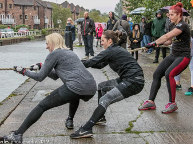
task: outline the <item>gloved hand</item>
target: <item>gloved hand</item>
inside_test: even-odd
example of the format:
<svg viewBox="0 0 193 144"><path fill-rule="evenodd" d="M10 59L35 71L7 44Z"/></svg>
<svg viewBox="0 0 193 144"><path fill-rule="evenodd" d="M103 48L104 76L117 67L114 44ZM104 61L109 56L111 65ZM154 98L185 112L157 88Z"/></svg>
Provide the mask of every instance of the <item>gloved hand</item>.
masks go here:
<svg viewBox="0 0 193 144"><path fill-rule="evenodd" d="M13 68L15 69L13 70L23 75L24 76L26 74L24 74L26 70L26 69L20 66L14 66Z"/></svg>
<svg viewBox="0 0 193 144"><path fill-rule="evenodd" d="M150 43L149 43L144 47L149 48L157 46L156 42L154 41Z"/></svg>
<svg viewBox="0 0 193 144"><path fill-rule="evenodd" d="M84 64L87 60L82 60L80 61Z"/></svg>
<svg viewBox="0 0 193 144"><path fill-rule="evenodd" d="M40 70L42 66L42 63L37 63L37 64L30 66L30 69L31 71L36 70Z"/></svg>

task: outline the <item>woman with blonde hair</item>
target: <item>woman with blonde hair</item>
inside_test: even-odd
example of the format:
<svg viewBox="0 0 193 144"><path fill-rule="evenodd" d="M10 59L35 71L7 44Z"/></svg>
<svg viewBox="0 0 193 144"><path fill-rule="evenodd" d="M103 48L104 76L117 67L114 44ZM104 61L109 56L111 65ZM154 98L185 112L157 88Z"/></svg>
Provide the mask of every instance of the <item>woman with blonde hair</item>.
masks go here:
<svg viewBox="0 0 193 144"><path fill-rule="evenodd" d="M71 25L69 26L71 26L72 37L72 41L75 41L76 33L75 32L76 28L74 24L74 20L73 22L72 18L69 17L67 20L67 26Z"/></svg>
<svg viewBox="0 0 193 144"><path fill-rule="evenodd" d="M69 108L69 115L66 121L66 127L72 130L73 126L73 119L79 104L80 99L87 101L93 97L96 91L96 83L92 75L86 69L75 53L70 50L66 49L64 44L64 40L61 35L57 33L54 33L46 36L46 42L47 48L50 52L45 61L43 65L39 64L31 66L31 71L39 67L40 71L36 73L17 66L14 67L16 72L20 74L25 75L37 81L43 81L47 76L55 80L59 78L63 81L63 85L52 92L35 107L30 113L19 128L18 130L12 132L8 135L0 138L0 143L5 142L18 143L22 143L22 136L25 131L40 118L43 113L48 110L55 107L60 106L67 103L70 103Z"/></svg>
<svg viewBox="0 0 193 144"><path fill-rule="evenodd" d="M140 28L139 24L134 24L133 27L132 33L130 37L129 38L131 42L131 45L130 46L132 50L133 50L140 47L140 44L143 38L143 36L141 32L140 33ZM135 59L138 60L138 51L136 51L135 54ZM131 56L134 56L134 52L130 53L133 55Z"/></svg>

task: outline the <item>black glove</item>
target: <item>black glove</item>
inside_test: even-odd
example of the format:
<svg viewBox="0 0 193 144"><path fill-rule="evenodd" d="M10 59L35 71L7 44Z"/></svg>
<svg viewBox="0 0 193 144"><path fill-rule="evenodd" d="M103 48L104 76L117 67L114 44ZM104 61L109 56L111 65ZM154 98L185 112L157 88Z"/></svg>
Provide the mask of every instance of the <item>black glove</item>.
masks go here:
<svg viewBox="0 0 193 144"><path fill-rule="evenodd" d="M24 74L26 71L26 69L22 67L18 66L14 66L13 69L14 67L14 71L19 72L17 73L24 75L22 76L26 75Z"/></svg>
<svg viewBox="0 0 193 144"><path fill-rule="evenodd" d="M155 41L154 41L150 43L149 43L144 47L148 48L155 47L157 45Z"/></svg>
<svg viewBox="0 0 193 144"><path fill-rule="evenodd" d="M82 60L80 61L84 64L87 60Z"/></svg>
<svg viewBox="0 0 193 144"><path fill-rule="evenodd" d="M31 71L36 70L40 70L42 66L42 63L37 63L37 64L30 66L30 69Z"/></svg>

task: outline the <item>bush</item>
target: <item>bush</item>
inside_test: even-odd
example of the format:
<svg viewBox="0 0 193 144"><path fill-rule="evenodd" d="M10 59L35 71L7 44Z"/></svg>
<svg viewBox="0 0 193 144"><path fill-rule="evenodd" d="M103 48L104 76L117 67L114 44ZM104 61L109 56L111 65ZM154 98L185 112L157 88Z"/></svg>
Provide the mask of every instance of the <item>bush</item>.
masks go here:
<svg viewBox="0 0 193 144"><path fill-rule="evenodd" d="M3 29L8 27L5 25L0 25L0 29Z"/></svg>
<svg viewBox="0 0 193 144"><path fill-rule="evenodd" d="M46 36L48 34L48 30L46 29L42 29L42 35Z"/></svg>
<svg viewBox="0 0 193 144"><path fill-rule="evenodd" d="M22 24L23 25L18 25L16 26L16 30L17 30L22 27L29 29L29 26Z"/></svg>
<svg viewBox="0 0 193 144"><path fill-rule="evenodd" d="M30 36L27 36L30 40L34 40L35 39L34 35Z"/></svg>

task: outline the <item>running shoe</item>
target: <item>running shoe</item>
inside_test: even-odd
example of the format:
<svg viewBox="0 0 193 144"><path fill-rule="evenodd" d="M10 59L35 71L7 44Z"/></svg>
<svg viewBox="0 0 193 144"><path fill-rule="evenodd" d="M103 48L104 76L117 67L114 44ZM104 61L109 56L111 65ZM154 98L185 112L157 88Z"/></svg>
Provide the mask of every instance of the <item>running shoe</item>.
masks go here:
<svg viewBox="0 0 193 144"><path fill-rule="evenodd" d="M67 119L65 123L66 128L69 129L73 129L74 127L73 120Z"/></svg>
<svg viewBox="0 0 193 144"><path fill-rule="evenodd" d="M178 108L176 103L167 103L169 104L165 105L165 110L162 111L162 113L166 114L171 113L177 110Z"/></svg>
<svg viewBox="0 0 193 144"><path fill-rule="evenodd" d="M106 119L104 115L100 120L99 118L99 121L94 124L96 125L104 125L106 123Z"/></svg>
<svg viewBox="0 0 193 144"><path fill-rule="evenodd" d="M152 110L156 109L156 106L154 102L152 101L146 100L148 101L146 101L140 106L139 106L138 110Z"/></svg>
<svg viewBox="0 0 193 144"><path fill-rule="evenodd" d="M74 133L69 136L73 139L84 138L88 138L93 136L92 128L91 130L84 130L83 127L79 127L81 128Z"/></svg>
<svg viewBox="0 0 193 144"><path fill-rule="evenodd" d="M14 130L13 132L12 130L9 134L9 135L1 137L0 138L0 143L9 143L18 144L22 144L22 139L23 141L22 136L22 134L15 134Z"/></svg>
<svg viewBox="0 0 193 144"><path fill-rule="evenodd" d="M176 83L176 90L181 90L182 88L182 86L181 85L177 85Z"/></svg>
<svg viewBox="0 0 193 144"><path fill-rule="evenodd" d="M193 92L193 87L189 87L191 88L188 88L188 92Z"/></svg>

